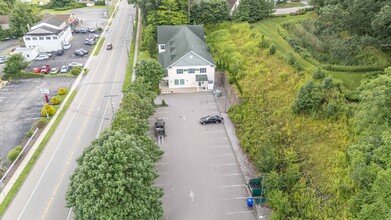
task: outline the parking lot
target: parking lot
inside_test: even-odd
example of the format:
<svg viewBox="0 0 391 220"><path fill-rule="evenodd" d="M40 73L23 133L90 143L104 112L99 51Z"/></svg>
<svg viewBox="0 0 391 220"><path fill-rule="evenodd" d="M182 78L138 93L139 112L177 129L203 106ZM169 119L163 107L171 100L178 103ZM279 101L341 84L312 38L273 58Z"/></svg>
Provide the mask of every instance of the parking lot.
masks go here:
<svg viewBox="0 0 391 220"><path fill-rule="evenodd" d="M8 151L20 144L21 139L23 138L34 122L41 118L40 112L44 102L44 96L40 94L40 89L50 89L52 92L49 97L56 95L59 88L70 88L75 78L63 77L57 77L55 78L39 78L20 80L16 80L0 89L0 147L1 147L0 151L2 159L6 158Z"/></svg>
<svg viewBox="0 0 391 220"><path fill-rule="evenodd" d="M33 123L40 118L40 110L43 104L43 95L40 94L40 88L50 89L53 93L49 96L54 96L59 88L66 87L71 87L75 78L60 77L31 78L33 79L14 80L9 84L0 89L0 157L4 159L6 158L8 151L19 144ZM41 61L32 61L26 71L31 71L35 67L41 67L44 65L49 65L53 68L57 68L75 61L85 64L89 56L78 57L73 54L75 50L81 48L91 50L91 46L84 45L84 40L89 34L77 34L73 34L72 47L61 56L57 56L54 51L49 59ZM73 10L69 13L73 13L83 20L76 28L89 27L104 27L107 18L103 15L107 8L82 8ZM1 42L0 49L1 54L8 54L12 48L17 47L18 40L9 40L11 41ZM4 64L1 64L0 66L1 70Z"/></svg>
<svg viewBox="0 0 391 220"><path fill-rule="evenodd" d="M218 114L217 106L212 92L205 92L201 93L160 95L157 103L164 99L168 106L159 108L151 119L151 125L155 118L163 118L166 123L167 136L158 141L160 147L165 152L162 159L155 165L160 175L155 185L164 189L163 203L164 209L164 219L256 219L253 210L248 208L246 204L247 194L245 188L245 182L232 149L224 124L215 124L201 125L198 120L205 115Z"/></svg>
<svg viewBox="0 0 391 220"><path fill-rule="evenodd" d="M74 55L74 51L80 48L82 48L91 52L92 46L90 45L85 45L84 42L88 35L93 33L73 33L73 38L71 41L71 48L67 50L60 56L56 56L56 51L50 52L52 55L49 59L37 61L33 60L26 71L32 71L36 67L41 67L45 65L49 65L53 68L61 68L62 65L67 65L72 62L77 62L85 64L89 56L86 55L82 57ZM103 29L107 21L103 14L107 10L104 8L83 8L79 9L74 9L69 13L74 14L83 21L76 26L77 29L90 27L95 29L101 28ZM93 34L102 34L97 32Z"/></svg>

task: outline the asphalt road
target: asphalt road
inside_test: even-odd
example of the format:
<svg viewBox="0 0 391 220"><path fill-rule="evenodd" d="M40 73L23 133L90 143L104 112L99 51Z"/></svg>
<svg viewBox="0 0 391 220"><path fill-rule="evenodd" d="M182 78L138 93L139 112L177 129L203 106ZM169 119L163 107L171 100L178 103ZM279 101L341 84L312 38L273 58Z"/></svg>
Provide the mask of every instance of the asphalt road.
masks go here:
<svg viewBox="0 0 391 220"><path fill-rule="evenodd" d="M121 1L119 10L107 35L105 44L110 41L114 46L113 50L108 51L103 47L98 56L92 58L91 63L87 66L90 71L82 81L75 99L56 130L37 163L24 183L22 187L8 208L2 219L7 220L24 219L28 220L43 219L72 219L73 215L69 208L66 208L65 195L69 182L69 178L76 166L76 160L84 148L106 128L110 125L113 111L112 106L116 109L121 98L121 88L128 58L127 51L132 34L132 30L134 9L125 1ZM110 99L109 95L115 95Z"/></svg>
<svg viewBox="0 0 391 220"><path fill-rule="evenodd" d="M218 114L217 106L212 92L203 92L201 93L160 95L156 103L161 103L161 99L165 100L169 107L159 107L151 121L152 125L154 117L163 118L166 123L167 136L162 140L158 141L160 147L165 152L162 159L155 165L160 175L154 184L164 190L163 202L164 210L164 219L194 220L247 219L255 219L254 209L249 209L246 204L247 194L245 188L245 181L234 154L227 134L223 124L217 124L201 125L198 120L205 115Z"/></svg>

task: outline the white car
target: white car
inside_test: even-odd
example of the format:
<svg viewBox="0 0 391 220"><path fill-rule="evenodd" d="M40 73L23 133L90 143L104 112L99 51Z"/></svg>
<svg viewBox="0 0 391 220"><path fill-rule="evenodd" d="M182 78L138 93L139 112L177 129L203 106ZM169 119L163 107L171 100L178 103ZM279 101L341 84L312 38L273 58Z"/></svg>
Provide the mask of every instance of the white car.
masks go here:
<svg viewBox="0 0 391 220"><path fill-rule="evenodd" d="M42 54L38 56L34 59L37 60L44 60L49 59L49 56L44 54Z"/></svg>
<svg viewBox="0 0 391 220"><path fill-rule="evenodd" d="M68 65L65 65L61 67L60 72L60 73L64 73L68 72L69 68Z"/></svg>
<svg viewBox="0 0 391 220"><path fill-rule="evenodd" d="M81 63L76 62L72 62L68 64L69 67L73 67L78 66L83 67L83 64Z"/></svg>
<svg viewBox="0 0 391 220"><path fill-rule="evenodd" d="M64 48L65 50L70 49L71 45L71 43L69 42L65 42L64 44Z"/></svg>

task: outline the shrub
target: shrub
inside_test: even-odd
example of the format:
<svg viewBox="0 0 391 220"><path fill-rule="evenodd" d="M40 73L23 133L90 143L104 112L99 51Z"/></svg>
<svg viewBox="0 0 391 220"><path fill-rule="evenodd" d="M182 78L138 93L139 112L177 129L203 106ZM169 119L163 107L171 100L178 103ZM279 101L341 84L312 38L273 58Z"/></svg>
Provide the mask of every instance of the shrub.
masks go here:
<svg viewBox="0 0 391 220"><path fill-rule="evenodd" d="M61 100L56 96L54 96L55 97L52 97L50 102L52 103L50 104L56 105L60 104Z"/></svg>
<svg viewBox="0 0 391 220"><path fill-rule="evenodd" d="M60 88L58 91L59 96L60 95L64 95L67 94L68 90L64 88Z"/></svg>
<svg viewBox="0 0 391 220"><path fill-rule="evenodd" d="M273 43L272 43L269 48L269 53L272 55L274 55L276 51L276 45Z"/></svg>
<svg viewBox="0 0 391 220"><path fill-rule="evenodd" d="M35 127L31 127L27 133L26 134L27 139L28 138L32 137L33 134L35 130Z"/></svg>
<svg viewBox="0 0 391 220"><path fill-rule="evenodd" d="M48 104L46 104L42 107L41 111L41 115L44 117L48 116L46 115L49 114L47 115L52 116L54 115L56 111L54 107Z"/></svg>
<svg viewBox="0 0 391 220"><path fill-rule="evenodd" d="M312 81L310 81L301 87L293 106L293 111L296 113L315 113L318 109L320 105L323 98L322 94L320 90L316 84Z"/></svg>
<svg viewBox="0 0 391 220"><path fill-rule="evenodd" d="M296 63L296 60L294 56L290 53L288 53L287 55L286 53L285 59L289 65L292 65Z"/></svg>
<svg viewBox="0 0 391 220"><path fill-rule="evenodd" d="M38 120L36 124L36 127L42 129L40 128L44 128L49 122L50 121L46 118L42 118Z"/></svg>
<svg viewBox="0 0 391 220"><path fill-rule="evenodd" d="M319 67L313 72L312 76L314 80L321 80L325 78L325 75L320 67Z"/></svg>
<svg viewBox="0 0 391 220"><path fill-rule="evenodd" d="M17 146L10 151L7 156L7 157L9 161L14 162L22 150L23 149L22 146L18 145L20 146Z"/></svg>
<svg viewBox="0 0 391 220"><path fill-rule="evenodd" d="M163 98L161 105L163 106L167 106L167 104Z"/></svg>
<svg viewBox="0 0 391 220"><path fill-rule="evenodd" d="M80 74L82 70L82 67L76 66L72 68L71 73L71 74L75 76Z"/></svg>

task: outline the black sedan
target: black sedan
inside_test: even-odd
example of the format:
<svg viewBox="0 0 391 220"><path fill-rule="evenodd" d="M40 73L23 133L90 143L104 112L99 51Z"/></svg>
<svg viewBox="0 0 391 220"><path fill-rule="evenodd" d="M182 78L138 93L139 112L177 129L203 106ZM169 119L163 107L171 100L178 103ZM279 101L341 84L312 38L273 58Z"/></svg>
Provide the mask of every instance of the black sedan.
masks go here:
<svg viewBox="0 0 391 220"><path fill-rule="evenodd" d="M204 124L215 123L222 123L224 119L223 118L223 117L216 115L208 115L210 116L203 117L200 119L200 123L204 125Z"/></svg>

